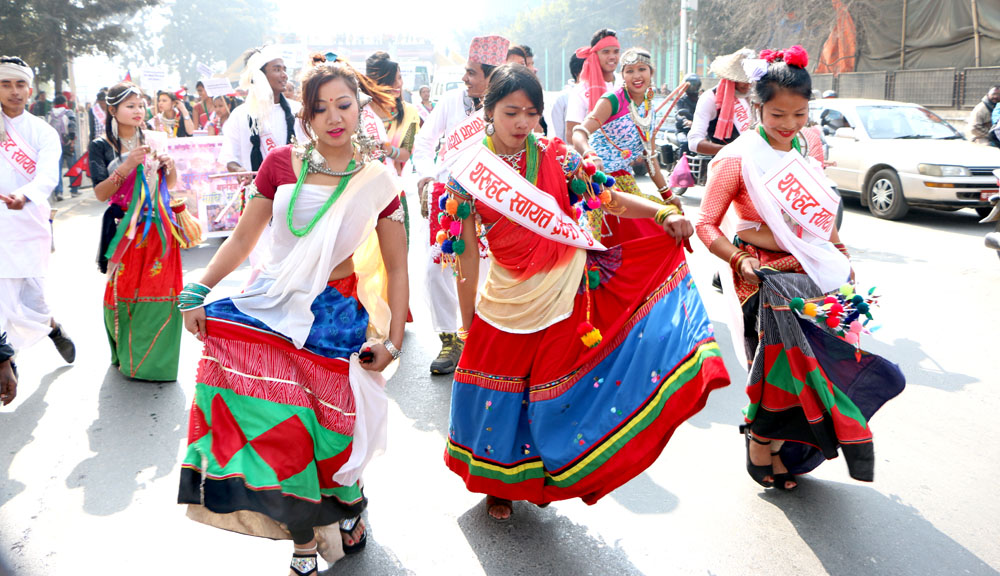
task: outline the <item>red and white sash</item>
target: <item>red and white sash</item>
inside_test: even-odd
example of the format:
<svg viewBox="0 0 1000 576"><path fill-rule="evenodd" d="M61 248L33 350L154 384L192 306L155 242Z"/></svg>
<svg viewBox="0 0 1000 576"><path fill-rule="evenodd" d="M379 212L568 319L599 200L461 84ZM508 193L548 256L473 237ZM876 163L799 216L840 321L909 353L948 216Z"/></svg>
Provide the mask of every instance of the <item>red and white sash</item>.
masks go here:
<svg viewBox="0 0 1000 576"><path fill-rule="evenodd" d="M388 138L383 121L374 111L369 103L362 108L361 113L361 118L362 130L365 135L378 141L380 144L388 142ZM393 160L386 155L383 159L384 164L391 167L393 166Z"/></svg>
<svg viewBox="0 0 1000 576"><path fill-rule="evenodd" d="M452 172L454 178L467 192L483 203L525 228L547 239L582 249L604 251L605 247L562 210L554 197L540 190L483 145L461 154L456 164L459 168Z"/></svg>
<svg viewBox="0 0 1000 576"><path fill-rule="evenodd" d="M471 115L447 134L439 154L439 163L448 166L456 162L463 152L482 142L486 124L483 117L483 111L479 110Z"/></svg>
<svg viewBox="0 0 1000 576"><path fill-rule="evenodd" d="M38 155L37 150L30 146L24 138L19 135L10 122L5 122L8 139L0 144L0 154L14 169L24 179L30 181L34 179Z"/></svg>
<svg viewBox="0 0 1000 576"><path fill-rule="evenodd" d="M733 118L733 123L739 133L741 134L751 129L752 126L749 112L742 99L737 98L734 103Z"/></svg>

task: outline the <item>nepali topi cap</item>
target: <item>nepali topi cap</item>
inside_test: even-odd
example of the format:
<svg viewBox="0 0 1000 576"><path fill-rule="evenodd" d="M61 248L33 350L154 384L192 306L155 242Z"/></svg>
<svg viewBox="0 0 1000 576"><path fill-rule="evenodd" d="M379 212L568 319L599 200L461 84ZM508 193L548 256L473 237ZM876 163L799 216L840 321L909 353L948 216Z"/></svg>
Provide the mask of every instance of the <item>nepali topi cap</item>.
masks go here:
<svg viewBox="0 0 1000 576"><path fill-rule="evenodd" d="M506 57L510 42L505 38L501 36L484 36L474 38L471 44L468 57L468 60L491 66L498 66L506 63Z"/></svg>

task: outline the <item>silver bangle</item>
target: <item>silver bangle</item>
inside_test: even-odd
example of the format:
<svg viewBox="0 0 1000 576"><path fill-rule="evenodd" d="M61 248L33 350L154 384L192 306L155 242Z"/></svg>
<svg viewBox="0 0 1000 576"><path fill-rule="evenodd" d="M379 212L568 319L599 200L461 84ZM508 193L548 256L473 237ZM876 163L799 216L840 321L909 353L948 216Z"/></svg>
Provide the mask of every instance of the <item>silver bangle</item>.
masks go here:
<svg viewBox="0 0 1000 576"><path fill-rule="evenodd" d="M393 358L394 360L398 360L401 355L401 351L394 346L390 339L384 339L383 345L387 350Z"/></svg>
<svg viewBox="0 0 1000 576"><path fill-rule="evenodd" d="M580 131L581 131L586 134L589 140L591 133L582 123L573 127L573 132Z"/></svg>

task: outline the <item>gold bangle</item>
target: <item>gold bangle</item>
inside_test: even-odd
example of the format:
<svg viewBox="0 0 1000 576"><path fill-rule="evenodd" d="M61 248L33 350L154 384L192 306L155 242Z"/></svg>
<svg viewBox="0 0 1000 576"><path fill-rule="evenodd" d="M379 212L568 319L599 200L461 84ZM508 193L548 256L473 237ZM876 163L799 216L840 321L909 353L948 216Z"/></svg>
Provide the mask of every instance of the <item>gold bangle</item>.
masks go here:
<svg viewBox="0 0 1000 576"><path fill-rule="evenodd" d="M654 217L654 221L658 224L662 225L665 220L670 216L680 214L680 210L675 206L671 204L672 205L665 206L659 209Z"/></svg>

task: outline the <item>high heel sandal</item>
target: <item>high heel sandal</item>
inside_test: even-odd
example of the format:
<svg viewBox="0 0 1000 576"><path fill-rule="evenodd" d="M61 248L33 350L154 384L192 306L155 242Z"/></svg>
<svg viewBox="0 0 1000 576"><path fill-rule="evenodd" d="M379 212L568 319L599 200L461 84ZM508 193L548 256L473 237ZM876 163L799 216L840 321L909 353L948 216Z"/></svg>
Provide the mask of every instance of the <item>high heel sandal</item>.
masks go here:
<svg viewBox="0 0 1000 576"><path fill-rule="evenodd" d="M774 486L774 482L769 482L764 479L768 476L774 477L773 467L770 462L766 465L759 465L753 464L750 455L750 444L751 440L756 443L762 445L770 445L771 441L763 441L753 435L748 427L742 428L744 432L746 449L746 466L748 473L754 481L763 487L769 488Z"/></svg>
<svg viewBox="0 0 1000 576"><path fill-rule="evenodd" d="M367 525L364 525L364 531L361 537L352 545L343 544L343 550L346 556L361 552L366 546L368 532ZM357 517L341 520L339 528L341 533L353 538L352 534L358 522L361 522L361 514Z"/></svg>
<svg viewBox="0 0 1000 576"><path fill-rule="evenodd" d="M773 475L774 480L773 487L783 491L794 491L797 487L797 481L795 477L792 473L786 471L783 473L777 473ZM778 456L780 460L780 449L771 453L772 461L773 461L774 456ZM795 483L791 488L785 487L788 482Z"/></svg>
<svg viewBox="0 0 1000 576"><path fill-rule="evenodd" d="M319 548L315 545L310 548L302 549L295 547L290 565L290 569L298 576L306 576L318 574L317 548Z"/></svg>

